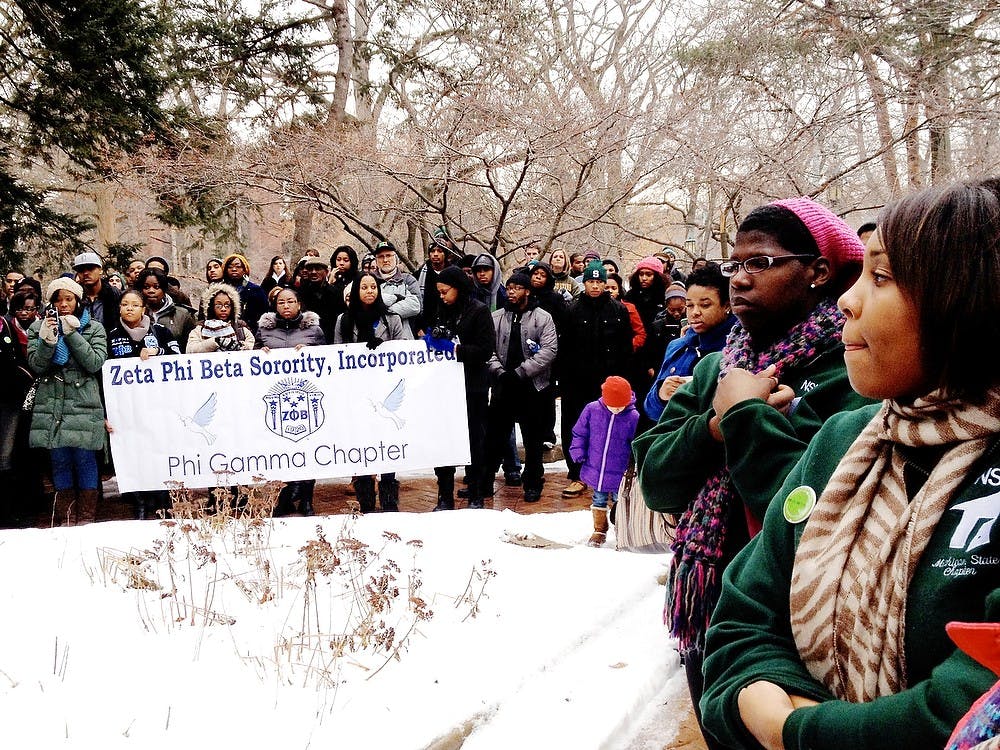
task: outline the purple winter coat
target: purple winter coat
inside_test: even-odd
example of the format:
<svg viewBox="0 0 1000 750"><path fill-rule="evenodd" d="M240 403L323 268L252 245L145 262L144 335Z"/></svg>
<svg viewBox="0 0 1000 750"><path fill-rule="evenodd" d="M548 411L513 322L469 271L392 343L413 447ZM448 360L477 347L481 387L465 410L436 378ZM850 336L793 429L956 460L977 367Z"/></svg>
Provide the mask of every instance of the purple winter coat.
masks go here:
<svg viewBox="0 0 1000 750"><path fill-rule="evenodd" d="M631 455L631 441L635 434L639 418L639 414L635 407L635 397L633 393L630 404L616 416L606 407L602 398L587 404L573 429L569 456L581 464L580 480L595 490L603 492L617 492L628 466Z"/></svg>

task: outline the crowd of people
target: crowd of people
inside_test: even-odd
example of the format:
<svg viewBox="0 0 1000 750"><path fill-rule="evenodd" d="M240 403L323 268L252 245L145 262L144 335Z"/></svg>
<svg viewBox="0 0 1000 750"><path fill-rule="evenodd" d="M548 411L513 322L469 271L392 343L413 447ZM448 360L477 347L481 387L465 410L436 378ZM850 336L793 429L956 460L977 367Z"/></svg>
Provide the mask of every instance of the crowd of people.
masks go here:
<svg viewBox="0 0 1000 750"><path fill-rule="evenodd" d="M637 260L626 277L617 260L555 248L543 258L534 246L506 273L491 253L464 254L442 227L431 236L426 262L410 274L388 240L361 257L349 245L337 248L328 262L312 251L293 266L276 255L258 286L247 257L239 253L208 261L199 308L195 309L161 256L135 262L118 275L95 252L78 255L70 272L44 286L13 270L5 276L0 324L0 482L22 500L40 491L42 472L52 477L51 523L93 521L107 430L98 378L105 358L340 344L379 346L388 341L420 338L429 349L451 353L463 367L470 459L457 492L455 466L436 467L438 511L481 507L494 493L498 473L530 503L539 501L545 483L544 452L560 439L567 466L563 497L591 496L592 546L603 546L625 472L637 473L648 510L676 518L663 618L678 647L698 720L709 748L998 748L998 719L983 716L996 675L950 643L945 626L954 621L983 623L1000 618L1000 377L985 355L1000 338L1000 180L981 180L921 192L889 204L874 223L855 229L811 198L779 200L754 209L740 222L731 255L718 262L699 257L685 276L670 250ZM362 513L398 510L399 484L394 473L353 478ZM313 481L297 481L284 487L274 513L312 515ZM157 492L131 496L139 519L167 501ZM516 447L515 425L523 439L523 464Z"/></svg>
<svg viewBox="0 0 1000 750"><path fill-rule="evenodd" d="M337 247L328 262L312 250L294 264L274 255L258 283L245 254L235 253L205 263L203 292L187 294L162 255L133 261L120 273L92 251L75 256L71 269L45 284L14 270L6 274L1 303L3 390L0 478L14 488L0 508L0 523L27 522L44 505L53 524L93 521L103 474L112 470L106 434L115 428L104 419L100 370L105 359L362 342L372 349L386 341L422 338L430 348L453 351L464 370L471 460L457 489L455 467L437 467L438 510L455 509L457 500L477 509L493 494L498 470L507 486L522 487L525 502L538 502L544 487L543 454L561 437L570 470L564 496L579 497L589 486L579 477L583 466L570 449L576 423L610 376L626 377L632 392L643 394L668 341L680 333L684 308L665 298L675 256L666 253L639 261L629 288L618 275L618 262L597 255L553 250L545 261L533 257L505 274L498 259L489 253L464 254L442 227L430 239L426 262L410 274L391 242L382 241L362 257L350 246ZM362 512L398 509L399 484L394 474L354 477L353 484ZM275 513L313 514L313 482L298 481L283 488ZM170 502L165 491L127 493L138 519L152 517ZM595 507L606 507L605 481L595 491ZM522 463L514 426L520 427L525 452ZM562 418L557 431L557 398L561 393ZM628 454L628 443L616 440L616 451ZM683 283L669 287L676 297Z"/></svg>

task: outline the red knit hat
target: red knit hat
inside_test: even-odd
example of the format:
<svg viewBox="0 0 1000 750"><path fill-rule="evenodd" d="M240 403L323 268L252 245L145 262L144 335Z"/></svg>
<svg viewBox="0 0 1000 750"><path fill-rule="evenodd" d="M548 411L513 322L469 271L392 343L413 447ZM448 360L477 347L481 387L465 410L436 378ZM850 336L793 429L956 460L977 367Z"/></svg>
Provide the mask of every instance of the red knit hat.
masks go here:
<svg viewBox="0 0 1000 750"><path fill-rule="evenodd" d="M627 380L619 376L609 376L602 385L602 397L606 406L611 407L626 407L631 403L633 396L632 390Z"/></svg>
<svg viewBox="0 0 1000 750"><path fill-rule="evenodd" d="M808 197L801 197L776 201L774 205L781 206L791 211L801 220L815 240L821 255L829 261L833 278L840 276L844 266L863 263L865 249L856 232L839 217L823 206Z"/></svg>
<svg viewBox="0 0 1000 750"><path fill-rule="evenodd" d="M653 256L647 256L638 262L635 267L635 272L642 270L649 270L659 275L663 276L663 262L659 259Z"/></svg>

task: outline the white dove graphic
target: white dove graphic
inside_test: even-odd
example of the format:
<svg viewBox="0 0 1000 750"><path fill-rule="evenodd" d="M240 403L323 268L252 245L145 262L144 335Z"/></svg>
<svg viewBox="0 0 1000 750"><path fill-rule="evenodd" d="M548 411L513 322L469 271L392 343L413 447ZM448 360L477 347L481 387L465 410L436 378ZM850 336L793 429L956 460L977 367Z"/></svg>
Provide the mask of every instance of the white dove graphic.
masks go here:
<svg viewBox="0 0 1000 750"><path fill-rule="evenodd" d="M395 413L401 405L405 394L405 380L401 379L381 404L371 399L369 401L376 414L393 422L397 429L401 429L405 425L405 421Z"/></svg>
<svg viewBox="0 0 1000 750"><path fill-rule="evenodd" d="M205 438L207 444L211 445L217 437L206 429L214 418L217 404L217 394L213 392L203 404L197 410L191 418L183 415L178 415L181 421L185 427Z"/></svg>

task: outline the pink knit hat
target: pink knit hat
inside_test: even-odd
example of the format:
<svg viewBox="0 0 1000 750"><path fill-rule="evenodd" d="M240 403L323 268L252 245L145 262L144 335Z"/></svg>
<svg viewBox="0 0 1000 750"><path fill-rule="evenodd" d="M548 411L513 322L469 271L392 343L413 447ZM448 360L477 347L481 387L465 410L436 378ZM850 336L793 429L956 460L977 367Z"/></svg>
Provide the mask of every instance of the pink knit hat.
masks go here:
<svg viewBox="0 0 1000 750"><path fill-rule="evenodd" d="M829 261L834 278L840 277L845 265L862 264L865 249L856 232L839 217L807 196L776 201L774 205L781 206L791 211L801 220L815 240L821 255Z"/></svg>
<svg viewBox="0 0 1000 750"><path fill-rule="evenodd" d="M649 270L659 275L663 276L663 262L659 259L653 256L647 256L638 262L635 267L635 272L642 270Z"/></svg>

